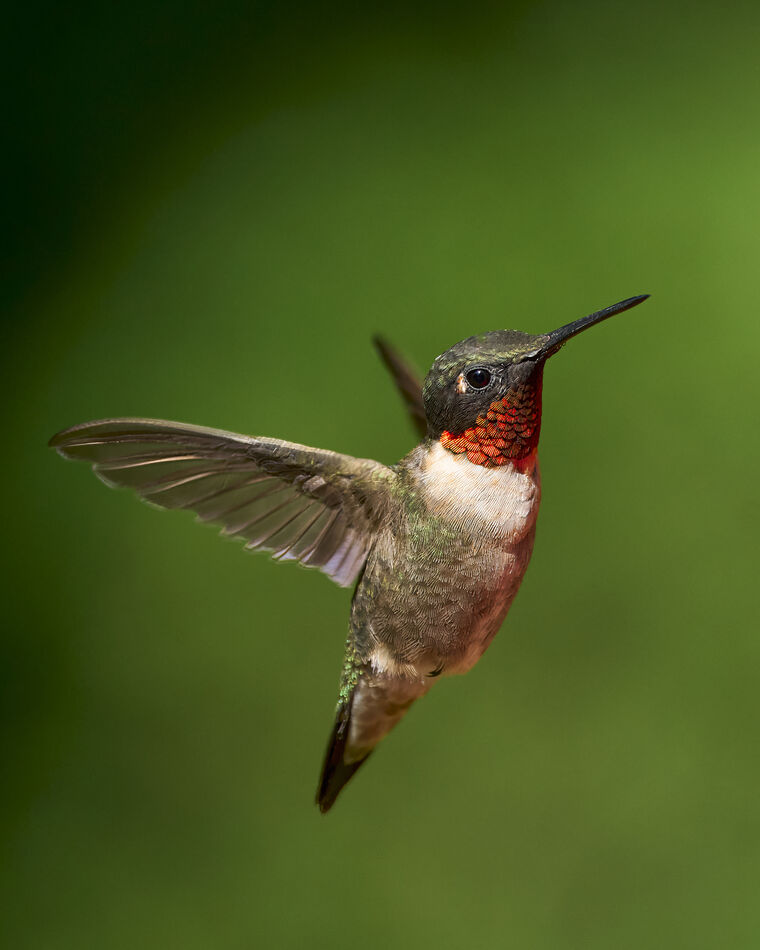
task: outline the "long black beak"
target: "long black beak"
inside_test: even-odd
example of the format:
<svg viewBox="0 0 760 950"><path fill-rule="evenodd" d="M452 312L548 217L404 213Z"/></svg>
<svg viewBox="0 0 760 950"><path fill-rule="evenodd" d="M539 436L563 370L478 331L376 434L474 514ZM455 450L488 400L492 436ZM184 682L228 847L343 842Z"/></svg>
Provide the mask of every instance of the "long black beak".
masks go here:
<svg viewBox="0 0 760 950"><path fill-rule="evenodd" d="M648 294L629 298L563 326L546 335L546 342L542 344L535 357L545 359L557 352L566 341L593 325L632 308L649 298Z"/></svg>

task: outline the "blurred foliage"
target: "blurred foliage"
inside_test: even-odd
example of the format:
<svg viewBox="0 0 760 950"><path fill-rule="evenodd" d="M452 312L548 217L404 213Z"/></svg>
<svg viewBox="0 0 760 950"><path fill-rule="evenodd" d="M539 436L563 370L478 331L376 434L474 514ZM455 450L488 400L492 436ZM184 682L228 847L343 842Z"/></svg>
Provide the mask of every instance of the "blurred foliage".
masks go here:
<svg viewBox="0 0 760 950"><path fill-rule="evenodd" d="M760 142L756 4L539 2L370 8L283 3L136 3L128 5L18 5L5 26L14 96L6 114L5 341L2 370L8 415L3 656L2 940L20 948L149 947L519 946L535 948L756 947L760 936L757 575L758 491L757 267ZM413 444L398 401L368 342L379 329L422 367L463 335L506 326L538 332L642 291L653 299L571 343L547 370L542 453L544 499L534 560L503 632L471 675L439 684L377 752L325 820L311 803L335 699L350 596L316 573L248 556L183 515L161 514L97 483L83 466L66 465L44 447L48 436L71 423L115 414L144 414L281 437L393 462Z"/></svg>

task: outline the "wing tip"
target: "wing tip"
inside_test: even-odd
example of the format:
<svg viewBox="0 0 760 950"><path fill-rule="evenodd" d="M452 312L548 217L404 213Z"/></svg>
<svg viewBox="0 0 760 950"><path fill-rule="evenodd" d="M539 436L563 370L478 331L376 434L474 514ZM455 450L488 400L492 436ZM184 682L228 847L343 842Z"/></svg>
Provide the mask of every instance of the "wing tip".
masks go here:
<svg viewBox="0 0 760 950"><path fill-rule="evenodd" d="M75 439L76 436L87 435L88 430L92 431L104 425L121 424L133 421L125 418L114 418L112 419L100 419L74 425L61 430L53 435L48 441L47 446L56 450L65 458L71 458L71 456L66 454L66 450Z"/></svg>
<svg viewBox="0 0 760 950"><path fill-rule="evenodd" d="M371 340L382 361L389 370L393 371L393 366L403 360L399 352L387 338L380 333L372 334Z"/></svg>
<svg viewBox="0 0 760 950"><path fill-rule="evenodd" d="M65 456L63 451L68 437L74 426L60 431L51 436L47 442L47 446L56 450L60 454Z"/></svg>
<svg viewBox="0 0 760 950"><path fill-rule="evenodd" d="M126 418L110 418L94 420L70 426L54 434L48 441L48 446L54 448L65 445L71 438L75 434L81 434L87 430L91 430L104 425L122 424L148 420L136 420Z"/></svg>
<svg viewBox="0 0 760 950"><path fill-rule="evenodd" d="M372 340L383 363L390 374L399 392L409 414L411 421L419 436L423 439L427 433L427 420L423 404L422 389L422 382L416 370L411 366L400 352L385 338L379 334L374 334Z"/></svg>

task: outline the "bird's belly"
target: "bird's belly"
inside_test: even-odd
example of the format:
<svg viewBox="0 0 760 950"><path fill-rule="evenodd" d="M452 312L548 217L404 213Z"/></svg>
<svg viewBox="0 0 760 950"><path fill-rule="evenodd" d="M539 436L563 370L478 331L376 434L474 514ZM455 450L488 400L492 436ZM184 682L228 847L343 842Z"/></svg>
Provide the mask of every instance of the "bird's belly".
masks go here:
<svg viewBox="0 0 760 950"><path fill-rule="evenodd" d="M470 583L461 583L448 603L443 603L439 618L439 634L432 630L432 646L446 675L464 674L478 661L499 629L516 595L526 570L532 552L534 533L532 528L528 535L505 550L482 552L478 559L480 570Z"/></svg>
<svg viewBox="0 0 760 950"><path fill-rule="evenodd" d="M393 543L389 544L387 561L382 553L372 559L356 597L354 613L355 629L363 629L367 636L365 652L376 672L410 676L449 675L464 673L476 663L498 630L520 585L532 551L534 532L532 528L516 542L498 544L478 538L449 537L443 547L407 548L404 556Z"/></svg>
<svg viewBox="0 0 760 950"><path fill-rule="evenodd" d="M538 469L523 473L511 465L489 469L470 463L465 456L454 456L439 445L434 446L415 475L417 500L403 521L389 527L379 536L354 599L352 624L362 654L377 673L414 677L467 672L478 660L498 630L523 578L532 550L540 493Z"/></svg>

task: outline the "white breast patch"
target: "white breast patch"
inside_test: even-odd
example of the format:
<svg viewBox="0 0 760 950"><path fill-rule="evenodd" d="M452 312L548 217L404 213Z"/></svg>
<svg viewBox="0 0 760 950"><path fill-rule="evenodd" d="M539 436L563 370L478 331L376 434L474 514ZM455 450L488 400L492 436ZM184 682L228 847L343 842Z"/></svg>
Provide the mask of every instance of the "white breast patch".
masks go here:
<svg viewBox="0 0 760 950"><path fill-rule="evenodd" d="M457 525L462 531L482 536L486 534L496 539L512 542L521 540L534 524L540 500L540 481L537 463L533 471L522 473L510 462L502 466L489 468L471 463L465 454L453 454L436 442L417 473L420 483L421 494L433 514Z"/></svg>

